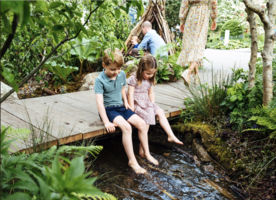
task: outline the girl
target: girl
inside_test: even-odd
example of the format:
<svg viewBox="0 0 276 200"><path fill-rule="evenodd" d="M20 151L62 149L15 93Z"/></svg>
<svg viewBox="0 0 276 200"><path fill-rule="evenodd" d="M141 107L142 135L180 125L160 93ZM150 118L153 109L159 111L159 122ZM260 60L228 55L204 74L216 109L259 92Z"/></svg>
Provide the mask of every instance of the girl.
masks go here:
<svg viewBox="0 0 276 200"><path fill-rule="evenodd" d="M183 145L183 143L176 138L163 111L159 106L155 104L155 98L154 96L153 85L155 85L155 79L157 68L157 62L155 58L151 55L146 55L141 58L136 74L129 77L128 82L128 98L129 104L132 110L145 121L149 129L149 125L155 125L155 116L158 116L161 127L164 129L168 136L168 141ZM139 153L143 158L144 154L142 146L140 145Z"/></svg>

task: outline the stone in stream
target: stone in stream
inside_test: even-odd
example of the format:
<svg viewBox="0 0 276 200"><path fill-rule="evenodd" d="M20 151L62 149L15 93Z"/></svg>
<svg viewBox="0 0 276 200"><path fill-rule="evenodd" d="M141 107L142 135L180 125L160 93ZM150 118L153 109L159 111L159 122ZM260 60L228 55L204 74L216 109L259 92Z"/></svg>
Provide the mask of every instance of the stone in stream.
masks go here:
<svg viewBox="0 0 276 200"><path fill-rule="evenodd" d="M213 173L214 171L214 166L210 164L208 165L203 165L202 167L205 172L208 172Z"/></svg>
<svg viewBox="0 0 276 200"><path fill-rule="evenodd" d="M12 89L11 87L2 82L1 83L1 98ZM6 100L10 101L15 100L19 100L18 96L17 96L16 92L13 92Z"/></svg>
<svg viewBox="0 0 276 200"><path fill-rule="evenodd" d="M211 160L211 158L207 152L203 147L203 146L197 143L196 139L193 139L193 149L195 153L196 154L200 161L205 162L210 162Z"/></svg>
<svg viewBox="0 0 276 200"><path fill-rule="evenodd" d="M95 73L90 73L86 75L83 79L83 81L82 85L79 89L78 91L82 91L93 90L94 88L95 81L97 77L101 72L93 72Z"/></svg>

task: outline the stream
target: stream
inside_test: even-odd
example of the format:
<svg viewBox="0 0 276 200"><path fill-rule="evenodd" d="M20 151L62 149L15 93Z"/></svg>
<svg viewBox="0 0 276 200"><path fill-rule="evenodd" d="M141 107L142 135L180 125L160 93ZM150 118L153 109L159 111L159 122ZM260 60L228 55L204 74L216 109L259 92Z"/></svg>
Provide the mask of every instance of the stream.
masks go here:
<svg viewBox="0 0 276 200"><path fill-rule="evenodd" d="M137 156L138 163L147 170L147 174L143 175L136 175L132 169L127 165L128 161L121 140L121 134L116 136L112 136L108 139L96 141L96 145L101 145L104 147L93 165L93 174L98 176L98 179L95 185L102 191L113 195L120 200L134 200L138 199L167 200L175 199L188 200L192 199L201 200L216 200L239 199L230 189L228 190L222 188L228 188L228 185L217 176L212 173L206 172L195 164L189 162L185 156L177 153L172 150L160 145L154 145L150 144L150 152L159 162L159 166L153 166L144 159L141 158L138 153L139 140L133 138L134 151ZM192 155L195 155L185 143L182 149L188 152ZM162 134L163 140L167 135ZM134 133L134 138L138 136ZM180 137L179 139L183 141L184 139ZM182 148L178 145L176 146Z"/></svg>

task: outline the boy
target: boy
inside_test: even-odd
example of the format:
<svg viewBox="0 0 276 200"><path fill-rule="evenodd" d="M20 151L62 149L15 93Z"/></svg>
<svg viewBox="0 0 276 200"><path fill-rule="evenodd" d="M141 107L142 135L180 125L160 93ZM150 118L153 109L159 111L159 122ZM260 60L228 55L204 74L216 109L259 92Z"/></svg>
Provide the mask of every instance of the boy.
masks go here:
<svg viewBox="0 0 276 200"><path fill-rule="evenodd" d="M111 49L107 49L103 58L103 62L102 64L104 69L102 73L96 78L95 85L95 90L97 106L100 116L103 122L105 127L108 132L114 132L117 125L122 131L122 140L127 156L129 160L128 165L137 173L146 173L145 169L141 168L136 159L134 154L132 142L132 129L131 124L137 128L140 141L144 150L145 150L145 155L148 160L154 164L158 165L158 161L151 156L149 151L147 131L147 127L144 121L137 115L131 110L127 100L125 88L126 82L126 76L124 71L121 71L121 68L124 63L123 56L119 49L115 49L115 51L111 52ZM112 52L114 59L112 62L111 54Z"/></svg>

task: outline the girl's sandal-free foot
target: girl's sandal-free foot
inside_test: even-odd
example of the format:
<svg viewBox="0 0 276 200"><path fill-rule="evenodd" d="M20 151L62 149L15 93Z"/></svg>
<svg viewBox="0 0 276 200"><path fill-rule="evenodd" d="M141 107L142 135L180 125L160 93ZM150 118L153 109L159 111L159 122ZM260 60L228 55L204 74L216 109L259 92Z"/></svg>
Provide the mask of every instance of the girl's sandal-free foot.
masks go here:
<svg viewBox="0 0 276 200"><path fill-rule="evenodd" d="M188 88L190 84L188 81L188 70L186 70L182 73L181 77L184 81L184 83Z"/></svg>

